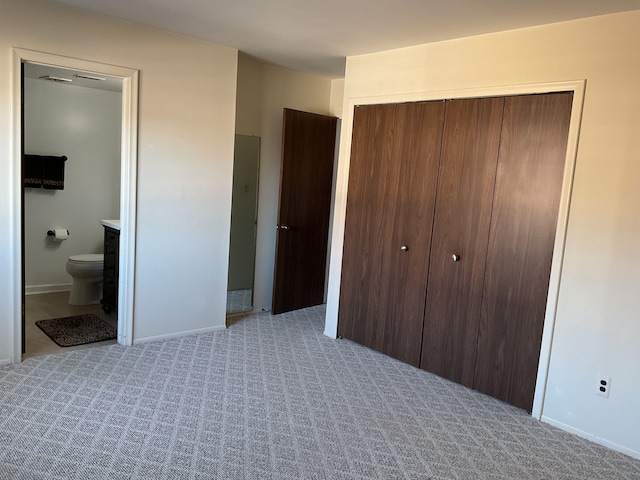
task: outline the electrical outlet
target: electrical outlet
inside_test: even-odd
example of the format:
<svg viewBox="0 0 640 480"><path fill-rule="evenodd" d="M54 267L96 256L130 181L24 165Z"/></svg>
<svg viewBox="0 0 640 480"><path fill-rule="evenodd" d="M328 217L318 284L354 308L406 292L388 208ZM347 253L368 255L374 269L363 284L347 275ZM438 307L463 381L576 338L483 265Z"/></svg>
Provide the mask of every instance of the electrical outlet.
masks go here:
<svg viewBox="0 0 640 480"><path fill-rule="evenodd" d="M611 381L610 377L607 377L602 375L598 375L597 382L597 395L608 398L609 396Z"/></svg>

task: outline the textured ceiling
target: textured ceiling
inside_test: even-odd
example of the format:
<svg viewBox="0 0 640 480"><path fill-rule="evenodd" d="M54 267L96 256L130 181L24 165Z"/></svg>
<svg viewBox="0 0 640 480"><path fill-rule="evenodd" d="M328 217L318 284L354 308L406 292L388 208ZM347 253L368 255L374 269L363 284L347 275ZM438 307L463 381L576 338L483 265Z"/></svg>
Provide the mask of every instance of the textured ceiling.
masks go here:
<svg viewBox="0 0 640 480"><path fill-rule="evenodd" d="M640 0L314 0L49 0L54 2L232 47L266 62L301 71L336 78L344 76L345 57L449 39L577 19L611 13L640 9Z"/></svg>

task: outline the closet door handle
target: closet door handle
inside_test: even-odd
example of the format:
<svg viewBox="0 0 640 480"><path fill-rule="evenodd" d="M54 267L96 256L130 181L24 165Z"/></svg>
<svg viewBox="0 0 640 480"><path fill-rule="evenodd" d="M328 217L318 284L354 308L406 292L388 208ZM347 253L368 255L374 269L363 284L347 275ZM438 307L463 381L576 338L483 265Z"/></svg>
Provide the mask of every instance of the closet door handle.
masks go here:
<svg viewBox="0 0 640 480"><path fill-rule="evenodd" d="M408 251L408 249L409 249L407 245L402 245L400 248L400 250L404 252Z"/></svg>
<svg viewBox="0 0 640 480"><path fill-rule="evenodd" d="M285 230L290 230L290 227L287 225L278 225L277 224L276 229Z"/></svg>
<svg viewBox="0 0 640 480"><path fill-rule="evenodd" d="M457 254L453 254L451 257L453 262L457 262L460 261L461 256Z"/></svg>

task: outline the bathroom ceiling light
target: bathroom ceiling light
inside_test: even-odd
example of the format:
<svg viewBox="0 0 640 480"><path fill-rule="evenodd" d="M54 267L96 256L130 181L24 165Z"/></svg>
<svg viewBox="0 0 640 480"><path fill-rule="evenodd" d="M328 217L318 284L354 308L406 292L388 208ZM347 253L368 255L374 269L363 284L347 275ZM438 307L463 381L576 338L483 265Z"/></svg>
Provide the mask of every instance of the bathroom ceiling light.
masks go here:
<svg viewBox="0 0 640 480"><path fill-rule="evenodd" d="M61 77L59 77L47 75L45 76L38 77L41 79L50 81L61 82L72 82L72 80L67 78Z"/></svg>
<svg viewBox="0 0 640 480"><path fill-rule="evenodd" d="M74 77L80 79L84 79L98 81L105 81L106 79L101 77L84 74L74 74Z"/></svg>

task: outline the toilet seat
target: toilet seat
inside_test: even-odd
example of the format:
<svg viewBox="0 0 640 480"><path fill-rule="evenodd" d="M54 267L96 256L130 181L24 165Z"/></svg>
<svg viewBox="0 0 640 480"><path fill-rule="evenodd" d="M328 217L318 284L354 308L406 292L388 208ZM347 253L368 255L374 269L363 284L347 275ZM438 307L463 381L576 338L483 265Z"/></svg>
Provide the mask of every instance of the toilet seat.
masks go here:
<svg viewBox="0 0 640 480"><path fill-rule="evenodd" d="M79 255L73 255L69 257L68 261L72 263L81 264L98 264L103 263L104 259L104 254L81 254Z"/></svg>

